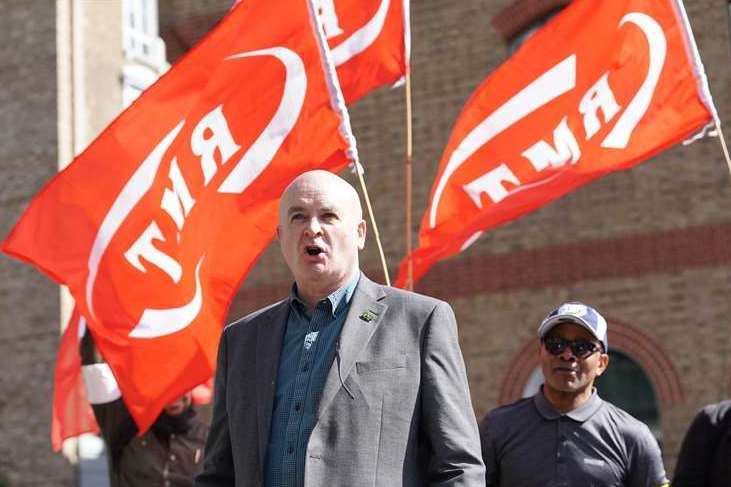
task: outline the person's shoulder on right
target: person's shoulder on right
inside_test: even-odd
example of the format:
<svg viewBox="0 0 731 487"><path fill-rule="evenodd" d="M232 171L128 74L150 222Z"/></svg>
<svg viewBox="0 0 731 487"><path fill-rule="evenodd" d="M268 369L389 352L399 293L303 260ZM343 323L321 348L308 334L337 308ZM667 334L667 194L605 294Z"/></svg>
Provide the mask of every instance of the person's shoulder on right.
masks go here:
<svg viewBox="0 0 731 487"><path fill-rule="evenodd" d="M610 420L616 424L621 431L634 432L641 430L651 435L649 428L646 424L633 416L628 412L612 403L602 399L603 403L602 406L604 414L609 415Z"/></svg>
<svg viewBox="0 0 731 487"><path fill-rule="evenodd" d="M381 287L388 301L390 306L396 306L408 311L409 315L419 321L424 321L434 314L445 313L449 314L454 320L454 312L451 306L446 302L437 298L407 290L383 285L377 285Z"/></svg>
<svg viewBox="0 0 731 487"><path fill-rule="evenodd" d="M710 404L702 408L698 414L707 416L709 420L712 424L720 424L727 418L731 419L730 414L731 416L731 400L725 400L718 403Z"/></svg>
<svg viewBox="0 0 731 487"><path fill-rule="evenodd" d="M621 439L619 440L625 444L629 452L633 452L640 457L645 458L650 458L654 461L661 462L661 452L657 440L647 425L619 407L609 402L604 401L603 406L603 411L607 418L606 424L613 424L615 429L619 434Z"/></svg>
<svg viewBox="0 0 731 487"><path fill-rule="evenodd" d="M651 439L655 444L657 443L648 426L643 422L639 420L623 409L610 402L603 400L603 412L623 435L644 440Z"/></svg>
<svg viewBox="0 0 731 487"><path fill-rule="evenodd" d="M535 405L534 404L534 397L529 397L520 399L510 404L499 406L489 411L480 423L480 431L482 432L489 428L492 435L498 430L505 429L515 425L520 424L516 419L524 416L527 414L534 414Z"/></svg>
<svg viewBox="0 0 731 487"><path fill-rule="evenodd" d="M427 295L416 293L416 292L404 289L381 285L387 295L395 296L400 298L407 302L422 304L432 307L444 302L436 298Z"/></svg>

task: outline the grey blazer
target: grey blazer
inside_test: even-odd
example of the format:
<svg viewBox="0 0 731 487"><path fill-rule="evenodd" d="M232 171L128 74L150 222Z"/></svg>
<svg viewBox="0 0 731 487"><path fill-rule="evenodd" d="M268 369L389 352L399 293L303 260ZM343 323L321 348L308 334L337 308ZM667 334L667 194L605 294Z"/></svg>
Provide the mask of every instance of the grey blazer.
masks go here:
<svg viewBox="0 0 731 487"><path fill-rule="evenodd" d="M478 430L471 402L464 364L458 342L455 318L449 304L432 298L377 284L362 276L353 295L349 311L339 338L338 351L326 381L319 407L318 419L307 446L305 473L305 487L467 486L484 486L485 478ZM258 311L228 326L220 339L213 416L206 448L203 472L195 479L197 487L242 486L261 486L269 433L279 356L289 310L289 300L285 300Z"/></svg>

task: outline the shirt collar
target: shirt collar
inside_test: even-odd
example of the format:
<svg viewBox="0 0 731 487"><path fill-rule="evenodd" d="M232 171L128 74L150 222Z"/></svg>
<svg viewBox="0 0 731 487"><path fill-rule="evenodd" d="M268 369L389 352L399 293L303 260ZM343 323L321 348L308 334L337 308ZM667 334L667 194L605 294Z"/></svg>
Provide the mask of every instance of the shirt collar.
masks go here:
<svg viewBox="0 0 731 487"><path fill-rule="evenodd" d="M339 307L342 304L341 308L349 303L351 299L361 275L360 270L357 270L351 279L346 284L332 292L332 293L315 305L318 306L323 303L329 307L329 311L333 317L338 313ZM298 296L296 281L292 287L290 294L290 304L293 306L298 306L302 311L307 310L307 304Z"/></svg>
<svg viewBox="0 0 731 487"><path fill-rule="evenodd" d="M545 397L543 393L543 386L541 389L534 397L534 403L540 415L548 420L555 420L562 416L566 416L578 422L582 423L589 419L601 406L603 402L597 392L596 388L593 388L592 394L588 400L577 408L567 413L561 413L554 408Z"/></svg>

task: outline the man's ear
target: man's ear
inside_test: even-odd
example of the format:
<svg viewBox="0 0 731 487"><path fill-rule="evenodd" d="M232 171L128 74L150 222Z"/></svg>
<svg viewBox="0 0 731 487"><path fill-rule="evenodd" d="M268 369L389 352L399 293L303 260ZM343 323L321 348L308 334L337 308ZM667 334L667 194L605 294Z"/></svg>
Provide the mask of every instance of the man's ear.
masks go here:
<svg viewBox="0 0 731 487"><path fill-rule="evenodd" d="M602 353L599 358L599 365L597 371L597 377L603 374L606 369L607 369L609 362L609 355L606 353Z"/></svg>
<svg viewBox="0 0 731 487"><path fill-rule="evenodd" d="M364 249L367 230L367 228L365 220L360 220L357 227L359 240L358 245L359 250L363 250Z"/></svg>
<svg viewBox="0 0 731 487"><path fill-rule="evenodd" d="M277 225L276 230L276 235L278 240L281 240L281 225Z"/></svg>

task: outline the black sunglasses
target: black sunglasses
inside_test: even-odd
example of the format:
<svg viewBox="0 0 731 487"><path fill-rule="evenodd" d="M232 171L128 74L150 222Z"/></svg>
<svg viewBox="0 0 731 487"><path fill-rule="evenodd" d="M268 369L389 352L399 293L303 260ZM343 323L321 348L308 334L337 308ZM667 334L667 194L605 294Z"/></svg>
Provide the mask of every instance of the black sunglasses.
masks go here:
<svg viewBox="0 0 731 487"><path fill-rule="evenodd" d="M598 343L585 340L568 340L555 336L550 336L543 339L543 343L547 351L553 355L559 355L568 348L570 348L573 354L578 358L586 358L602 348Z"/></svg>

